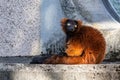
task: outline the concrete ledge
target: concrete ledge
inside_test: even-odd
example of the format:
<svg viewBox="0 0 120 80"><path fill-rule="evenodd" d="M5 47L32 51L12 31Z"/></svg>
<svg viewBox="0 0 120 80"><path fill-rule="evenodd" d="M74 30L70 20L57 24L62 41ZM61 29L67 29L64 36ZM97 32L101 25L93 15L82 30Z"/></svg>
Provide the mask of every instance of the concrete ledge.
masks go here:
<svg viewBox="0 0 120 80"><path fill-rule="evenodd" d="M107 64L91 65L53 65L37 64L32 65L34 64L0 64L0 80L119 80L120 78L120 64Z"/></svg>
<svg viewBox="0 0 120 80"><path fill-rule="evenodd" d="M0 57L0 63L16 63L29 64L29 63L34 64L40 64L47 58L51 56L52 55L45 55L47 56L43 55L45 56L14 56L8 57L10 56L4 57ZM119 58L117 59L118 58L114 57L118 55L113 56L115 55L111 55L111 56L106 57L102 63L103 64L120 64L120 59Z"/></svg>

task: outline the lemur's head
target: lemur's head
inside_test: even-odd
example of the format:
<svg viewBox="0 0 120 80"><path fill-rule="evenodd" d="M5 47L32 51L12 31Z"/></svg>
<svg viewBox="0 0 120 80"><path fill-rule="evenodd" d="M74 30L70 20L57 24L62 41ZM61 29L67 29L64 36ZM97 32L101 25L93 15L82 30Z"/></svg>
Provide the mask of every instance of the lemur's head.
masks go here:
<svg viewBox="0 0 120 80"><path fill-rule="evenodd" d="M78 27L78 22L75 20L68 19L65 24L65 25L67 32L74 32Z"/></svg>
<svg viewBox="0 0 120 80"><path fill-rule="evenodd" d="M76 32L79 27L82 23L80 20L75 20L64 18L61 20L62 27L64 32L67 33L72 33Z"/></svg>

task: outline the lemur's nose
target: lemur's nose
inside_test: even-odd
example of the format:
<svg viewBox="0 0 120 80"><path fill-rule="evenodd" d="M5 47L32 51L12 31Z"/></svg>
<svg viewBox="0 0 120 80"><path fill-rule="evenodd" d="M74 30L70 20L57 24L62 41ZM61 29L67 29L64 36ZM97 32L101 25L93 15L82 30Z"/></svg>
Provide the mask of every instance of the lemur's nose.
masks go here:
<svg viewBox="0 0 120 80"><path fill-rule="evenodd" d="M69 29L67 30L73 32L74 31L74 27L72 26L70 26L66 29Z"/></svg>

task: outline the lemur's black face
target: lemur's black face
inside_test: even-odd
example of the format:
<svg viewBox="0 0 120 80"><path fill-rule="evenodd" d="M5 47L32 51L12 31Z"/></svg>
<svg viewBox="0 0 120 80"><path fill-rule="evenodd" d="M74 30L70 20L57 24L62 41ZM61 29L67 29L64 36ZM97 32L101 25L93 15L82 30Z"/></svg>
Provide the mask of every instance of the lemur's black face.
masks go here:
<svg viewBox="0 0 120 80"><path fill-rule="evenodd" d="M72 20L68 19L65 24L66 30L68 32L74 32L78 27L78 22L76 20Z"/></svg>

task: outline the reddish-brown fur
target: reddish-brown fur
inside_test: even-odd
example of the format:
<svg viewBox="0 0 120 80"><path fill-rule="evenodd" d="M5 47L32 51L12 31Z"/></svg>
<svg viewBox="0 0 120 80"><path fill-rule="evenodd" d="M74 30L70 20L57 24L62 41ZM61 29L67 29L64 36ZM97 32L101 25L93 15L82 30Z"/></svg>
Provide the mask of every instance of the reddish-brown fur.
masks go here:
<svg viewBox="0 0 120 80"><path fill-rule="evenodd" d="M82 25L82 23L79 19L77 22L78 22L78 28L76 32L74 32L73 36L69 39L68 40L66 44L67 47L65 51L67 55L68 56L64 56L54 55L46 60L45 61L44 63L49 64L97 64L102 62L104 58L105 54L105 50L106 46L105 40L101 33L96 29L93 28L89 26ZM66 33L66 30L64 24L65 26L65 22L69 19L65 18L61 20L62 28L65 33Z"/></svg>

